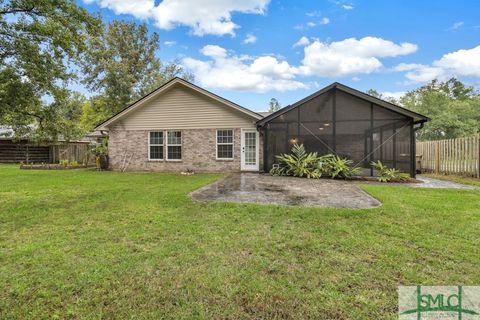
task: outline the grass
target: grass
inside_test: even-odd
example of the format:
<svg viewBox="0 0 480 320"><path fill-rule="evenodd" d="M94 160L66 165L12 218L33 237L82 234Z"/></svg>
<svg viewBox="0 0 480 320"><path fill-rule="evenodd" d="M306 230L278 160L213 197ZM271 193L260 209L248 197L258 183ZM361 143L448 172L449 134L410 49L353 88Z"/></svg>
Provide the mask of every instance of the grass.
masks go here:
<svg viewBox="0 0 480 320"><path fill-rule="evenodd" d="M215 203L205 204L192 202L186 194L221 177L217 175L182 176L173 174L97 172L85 170L51 171L20 170L12 166L0 166L0 319L52 319L56 318L87 319L221 319L397 319L397 285L431 284L479 284L480 192L467 190L421 189L393 186L368 185L363 189L383 202L383 206L369 210L323 209Z"/></svg>
<svg viewBox="0 0 480 320"><path fill-rule="evenodd" d="M427 174L422 174L425 176L438 179L446 180L458 183L480 187L480 179L471 177L460 176L454 175L447 175Z"/></svg>

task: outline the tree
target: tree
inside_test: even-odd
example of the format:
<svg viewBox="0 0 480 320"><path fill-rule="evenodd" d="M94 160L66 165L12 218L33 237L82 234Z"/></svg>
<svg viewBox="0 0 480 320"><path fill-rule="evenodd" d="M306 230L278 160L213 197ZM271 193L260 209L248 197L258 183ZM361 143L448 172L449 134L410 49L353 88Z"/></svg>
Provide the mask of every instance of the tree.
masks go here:
<svg viewBox="0 0 480 320"><path fill-rule="evenodd" d="M120 111L130 103L145 95L167 81L178 76L189 80L193 79L192 75L184 71L182 67L176 63L162 65L156 55L159 48L159 36L155 32L150 35L146 26L122 21L112 21L102 33L89 39L88 45L90 49L85 56L83 70L86 76L84 82L88 88L100 94L90 102L93 104L85 109L91 114L84 117L84 124L88 126L88 118L102 120ZM89 124L90 128L99 122Z"/></svg>
<svg viewBox="0 0 480 320"><path fill-rule="evenodd" d="M11 1L0 1L0 123L11 126L17 135L36 135L55 140L57 136L48 136L54 132L61 132L62 126L55 122L48 120L58 111L63 113L62 106L55 102L71 95L66 90L67 84L76 77L71 71L70 66L79 61L80 55L86 50L85 41L87 35L98 32L99 20L91 15L84 9L77 6L74 0L9 0Z"/></svg>
<svg viewBox="0 0 480 320"><path fill-rule="evenodd" d="M91 98L82 106L82 115L80 121L80 127L86 132L91 132L95 127L97 125L103 122L103 121L111 116L111 108L109 108L108 99L104 96L99 95Z"/></svg>
<svg viewBox="0 0 480 320"><path fill-rule="evenodd" d="M425 125L425 128L418 132L418 138L421 140L431 140L461 137L476 134L480 132L480 96L474 92L473 88L466 86L457 79L453 78L447 81L442 82L435 80L415 90L409 92L401 98L402 104L407 108L425 115L429 116L432 120Z"/></svg>
<svg viewBox="0 0 480 320"><path fill-rule="evenodd" d="M365 92L369 95L382 100L389 102L393 104L399 104L399 101L393 97L383 95L376 90L374 89L370 89Z"/></svg>
<svg viewBox="0 0 480 320"><path fill-rule="evenodd" d="M370 89L366 91L367 94L374 97L381 99L382 99L382 94L377 91L378 90L372 89Z"/></svg>
<svg viewBox="0 0 480 320"><path fill-rule="evenodd" d="M65 140L73 140L81 137L86 133L79 125L82 114L82 106L86 103L86 98L78 92L74 92L64 89L62 94L58 94L56 100L44 107L44 112L45 118L42 124L44 126L37 133L38 137L43 140L50 140L52 137L61 138Z"/></svg>
<svg viewBox="0 0 480 320"><path fill-rule="evenodd" d="M276 98L271 98L270 102L269 103L269 112L273 112L277 111L281 109L281 105L280 104Z"/></svg>

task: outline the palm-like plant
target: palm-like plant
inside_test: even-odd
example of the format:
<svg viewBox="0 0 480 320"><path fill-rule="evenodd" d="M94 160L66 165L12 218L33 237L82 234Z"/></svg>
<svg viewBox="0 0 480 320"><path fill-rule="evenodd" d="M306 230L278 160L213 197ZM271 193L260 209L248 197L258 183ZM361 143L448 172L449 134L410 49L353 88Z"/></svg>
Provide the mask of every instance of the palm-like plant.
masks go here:
<svg viewBox="0 0 480 320"><path fill-rule="evenodd" d="M349 159L340 157L337 155L329 154L324 156L320 157L320 161L318 161L322 163L323 172L327 175L334 179L350 179L354 176L360 174L360 168L356 167L352 167L353 161Z"/></svg>
<svg viewBox="0 0 480 320"><path fill-rule="evenodd" d="M283 154L275 156L279 160L279 165L275 165L270 172L273 175L282 175L312 178L319 178L323 175L328 176L334 179L349 179L360 173L360 169L355 167L352 168L353 161L348 159L342 158L336 155L330 154L319 157L316 152L307 153L303 145L294 144L290 154Z"/></svg>
<svg viewBox="0 0 480 320"><path fill-rule="evenodd" d="M410 177L408 174L400 172L399 170L392 168L390 168L382 163L379 159L377 162L372 161L371 164L378 172L379 174L377 178L379 182L401 181L408 181Z"/></svg>
<svg viewBox="0 0 480 320"><path fill-rule="evenodd" d="M303 145L294 144L291 150L291 154L285 154L277 155L276 157L282 166L278 169L279 173L286 175L292 175L298 177L316 178L320 178L322 173L321 169L318 165L319 159L317 152L307 153Z"/></svg>

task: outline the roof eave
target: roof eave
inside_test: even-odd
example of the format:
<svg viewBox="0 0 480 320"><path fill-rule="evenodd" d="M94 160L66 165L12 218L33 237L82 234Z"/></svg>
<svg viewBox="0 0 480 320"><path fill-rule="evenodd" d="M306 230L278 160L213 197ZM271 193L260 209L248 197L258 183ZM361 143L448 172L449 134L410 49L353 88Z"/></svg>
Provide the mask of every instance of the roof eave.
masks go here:
<svg viewBox="0 0 480 320"><path fill-rule="evenodd" d="M367 100L365 97L370 101L375 104L385 108L393 112L395 112L411 118L414 120L414 123L418 123L427 122L432 119L415 112L402 107L381 99L374 97L355 89L349 87L337 82L331 84L308 96L298 101L291 105L289 105L266 117L258 121L257 122L257 127L263 127L265 124L279 116L316 97L332 89L338 89L364 100Z"/></svg>

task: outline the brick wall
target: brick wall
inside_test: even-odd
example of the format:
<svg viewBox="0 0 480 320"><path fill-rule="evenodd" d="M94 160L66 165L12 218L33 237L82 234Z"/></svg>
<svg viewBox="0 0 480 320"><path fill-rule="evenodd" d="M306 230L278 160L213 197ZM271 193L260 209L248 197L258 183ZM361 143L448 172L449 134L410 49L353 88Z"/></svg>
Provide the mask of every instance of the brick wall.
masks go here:
<svg viewBox="0 0 480 320"><path fill-rule="evenodd" d="M148 161L148 139L149 131L145 130L113 130L109 132L109 146L110 168L114 170L120 170L125 167L129 171L164 171L177 172L189 169L199 172L233 172L240 171L241 128L234 129L234 160L216 160L216 129L211 129L182 129L182 161L154 160ZM262 168L263 154L263 148L262 139L260 136L260 153L259 157L260 165L260 169ZM164 155L166 155L166 147L164 147Z"/></svg>

